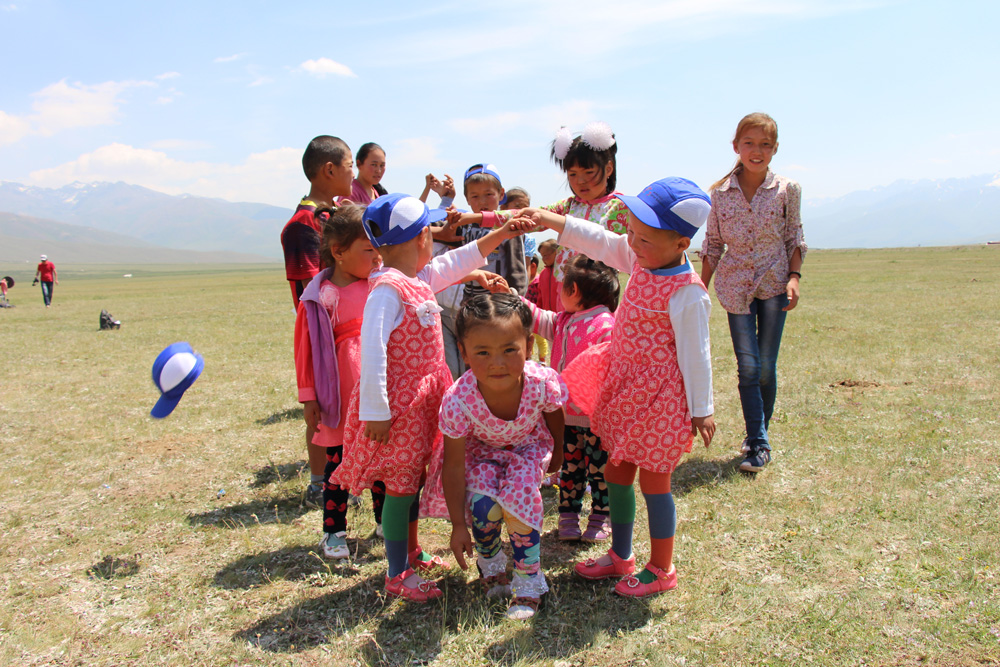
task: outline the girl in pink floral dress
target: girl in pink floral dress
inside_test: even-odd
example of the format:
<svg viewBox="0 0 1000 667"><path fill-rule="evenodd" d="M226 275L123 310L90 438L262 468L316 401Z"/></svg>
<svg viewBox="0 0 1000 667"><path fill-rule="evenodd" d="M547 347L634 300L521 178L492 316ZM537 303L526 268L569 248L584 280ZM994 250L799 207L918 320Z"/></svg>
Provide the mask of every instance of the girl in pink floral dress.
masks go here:
<svg viewBox="0 0 1000 667"><path fill-rule="evenodd" d="M672 178L654 182L636 197L619 196L629 211L629 230L626 238L576 219L546 212L524 210L521 214L560 233L559 242L631 275L618 309L610 341L590 347L569 364L563 374L574 403L591 418L591 426L610 456L604 475L608 486L612 545L607 555L576 564L576 573L589 580L625 577L614 587L617 594L638 598L670 590L678 584L672 557L677 516L670 486L671 475L684 453L691 450L693 433L700 433L707 447L714 434L708 319L712 302L685 255L691 238L704 223L710 207L708 196L689 180ZM645 569L636 575L632 544L635 508L633 485L637 473L648 511L651 554Z"/></svg>
<svg viewBox="0 0 1000 667"><path fill-rule="evenodd" d="M418 493L424 481L433 450L442 446L436 420L442 395L452 381L444 358L440 310L433 294L457 282L476 280L488 288L497 276L476 270L502 241L515 235L508 224L473 243L432 259L432 242L429 225L447 214L441 210L430 212L420 200L400 193L380 197L366 208L362 221L368 238L381 257L384 266L369 276L370 290L363 313L361 329L361 374L350 400L344 435L344 457L330 481L358 494L382 481L386 493L382 521L388 567L385 585L388 594L424 603L443 595L434 582L424 580L414 569L426 570L444 563L421 550L417 538Z"/></svg>
<svg viewBox="0 0 1000 667"><path fill-rule="evenodd" d="M514 592L507 616L520 620L532 617L548 587L540 567L540 536L543 520L543 504L539 487L546 472L560 468L564 419L562 409L568 398L568 391L556 371L526 359L531 340L532 315L527 306L514 294L477 295L462 307L457 322L460 350L469 368L446 393L440 409L440 426L445 438L443 484L452 526L451 547L461 567L466 570L465 555L473 556L473 541L466 524L471 524L480 576L488 596ZM507 559L501 545L501 526L506 525L516 562L513 580L509 587L506 572Z"/></svg>

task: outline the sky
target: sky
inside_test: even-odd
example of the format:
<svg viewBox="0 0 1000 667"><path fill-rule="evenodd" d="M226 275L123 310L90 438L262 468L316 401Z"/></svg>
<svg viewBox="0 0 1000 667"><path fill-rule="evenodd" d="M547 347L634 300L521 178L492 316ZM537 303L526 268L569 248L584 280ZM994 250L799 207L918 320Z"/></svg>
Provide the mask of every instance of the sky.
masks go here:
<svg viewBox="0 0 1000 667"><path fill-rule="evenodd" d="M460 175L477 161L495 164L506 186L523 185L541 205L570 195L564 176L549 159L550 142L561 125L578 134L591 120L608 122L618 138L618 189L633 194L660 177L686 176L706 188L733 166L732 135L742 115L765 110L779 123L779 148L771 168L801 183L807 203L905 180L1000 174L1000 39L1000 2L954 2L854 0L662 0L658 1L510 0L500 3L438 2L270 2L259 0L154 3L46 0L0 0L0 180L56 188L73 182L125 181L171 194L191 194L293 207L308 190L299 159L310 138L324 133L340 136L355 150L366 141L378 142L387 152L386 189L419 194L426 173Z"/></svg>

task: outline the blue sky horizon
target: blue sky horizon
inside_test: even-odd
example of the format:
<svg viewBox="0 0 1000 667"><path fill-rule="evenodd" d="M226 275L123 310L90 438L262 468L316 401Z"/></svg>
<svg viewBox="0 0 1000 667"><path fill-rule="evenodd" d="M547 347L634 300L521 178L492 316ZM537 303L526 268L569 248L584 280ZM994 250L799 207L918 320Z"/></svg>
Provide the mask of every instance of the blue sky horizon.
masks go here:
<svg viewBox="0 0 1000 667"><path fill-rule="evenodd" d="M1000 3L790 0L671 2L508 2L498 11L456 2L422 4L394 2L343 7L322 3L231 2L154 4L101 1L86 4L52 0L0 0L0 180L57 188L74 181L126 181L171 194L185 193L292 207L308 188L299 164L303 148L315 134L339 135L355 150L368 140L381 144L388 154L384 184L390 191L420 193L426 172L459 177L469 165L485 160L496 164L506 186L526 186L538 205L569 196L563 175L549 160L549 144L561 124L579 133L588 121L606 120L618 137L619 190L632 194L655 179L678 174L707 187L731 167L734 157L730 144L737 120L750 111L767 111L778 121L780 146L772 168L800 182L807 202L906 180L1000 174L1000 129L997 125Z"/></svg>

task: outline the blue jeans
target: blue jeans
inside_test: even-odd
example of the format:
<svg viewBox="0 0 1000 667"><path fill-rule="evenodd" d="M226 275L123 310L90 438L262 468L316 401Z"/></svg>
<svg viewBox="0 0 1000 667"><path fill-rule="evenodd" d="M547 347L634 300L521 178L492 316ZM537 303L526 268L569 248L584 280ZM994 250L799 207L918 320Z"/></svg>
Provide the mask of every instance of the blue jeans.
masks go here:
<svg viewBox="0 0 1000 667"><path fill-rule="evenodd" d="M774 407L777 385L776 365L786 313L783 309L789 301L784 293L765 300L754 299L750 306L749 314L740 315L728 313L729 326L738 368L738 386L749 445L752 451L759 449L769 449L768 428Z"/></svg>
<svg viewBox="0 0 1000 667"><path fill-rule="evenodd" d="M53 281L41 281L41 287L43 298L44 303L47 307L51 304L52 295L53 291Z"/></svg>

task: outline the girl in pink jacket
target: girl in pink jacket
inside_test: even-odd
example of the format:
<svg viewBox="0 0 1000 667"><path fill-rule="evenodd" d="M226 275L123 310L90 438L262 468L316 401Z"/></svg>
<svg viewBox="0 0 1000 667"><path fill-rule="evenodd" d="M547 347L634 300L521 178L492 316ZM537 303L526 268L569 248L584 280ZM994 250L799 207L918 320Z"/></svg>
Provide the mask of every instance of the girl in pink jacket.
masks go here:
<svg viewBox="0 0 1000 667"><path fill-rule="evenodd" d="M584 255L574 255L564 266L564 278L560 295L562 313L543 309L525 300L533 314L533 332L553 341L550 366L560 373L571 361L590 346L608 340L614 325L614 311L618 303L620 288L617 271ZM560 507L559 540L597 542L608 539L608 490L604 476L608 455L601 447L600 440L590 429L590 418L570 401L565 408L566 415L563 460L560 476ZM592 499L591 514L586 528L581 535L580 523L583 495L589 482Z"/></svg>

